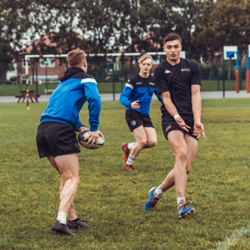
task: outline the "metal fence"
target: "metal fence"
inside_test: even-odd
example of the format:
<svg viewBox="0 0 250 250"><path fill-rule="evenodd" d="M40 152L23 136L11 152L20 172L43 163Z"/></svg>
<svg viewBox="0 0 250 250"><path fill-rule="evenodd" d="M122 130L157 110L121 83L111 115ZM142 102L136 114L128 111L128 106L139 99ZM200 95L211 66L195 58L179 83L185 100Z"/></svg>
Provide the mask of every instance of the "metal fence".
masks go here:
<svg viewBox="0 0 250 250"><path fill-rule="evenodd" d="M124 53L126 54L108 54L104 55L100 54L87 56L88 68L88 73L94 76L98 84L100 93L120 93L124 87L127 80L139 72L138 61L140 54ZM236 77L235 73L236 66L236 62L232 60L223 60L223 53L215 53L192 51L182 52L182 57L196 61L200 65L202 84L201 91L215 91L236 90ZM53 56L46 58L31 58L29 61L29 89L34 90L36 94L51 94L60 80L67 68L66 58L58 58ZM25 66L24 61L14 64L10 64L0 61L0 96L9 95L18 95L20 91L25 90ZM246 90L246 82L247 62L248 58L245 51L239 51L239 90ZM151 73L153 74L156 66L167 58L163 52L159 53L152 53L153 61L153 67Z"/></svg>

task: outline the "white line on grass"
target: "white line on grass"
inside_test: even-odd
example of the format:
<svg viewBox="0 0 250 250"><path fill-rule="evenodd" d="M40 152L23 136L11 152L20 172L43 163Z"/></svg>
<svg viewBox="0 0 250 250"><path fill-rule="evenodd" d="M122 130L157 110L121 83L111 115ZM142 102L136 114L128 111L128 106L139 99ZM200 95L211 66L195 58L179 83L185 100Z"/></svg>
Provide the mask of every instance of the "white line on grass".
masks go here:
<svg viewBox="0 0 250 250"><path fill-rule="evenodd" d="M239 229L234 231L231 236L226 238L224 241L219 243L217 248L215 249L218 250L225 250L229 249L229 248L233 243L234 241L238 240L244 236L246 234L250 232L250 226L246 227L243 227Z"/></svg>

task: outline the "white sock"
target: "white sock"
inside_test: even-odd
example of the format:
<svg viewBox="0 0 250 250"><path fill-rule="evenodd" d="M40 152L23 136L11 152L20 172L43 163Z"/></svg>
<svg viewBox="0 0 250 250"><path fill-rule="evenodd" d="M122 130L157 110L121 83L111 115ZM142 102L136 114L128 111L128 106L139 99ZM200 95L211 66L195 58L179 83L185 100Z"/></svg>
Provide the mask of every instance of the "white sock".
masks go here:
<svg viewBox="0 0 250 250"><path fill-rule="evenodd" d="M163 194L163 192L160 188L160 186L156 188L154 192L154 196L158 198Z"/></svg>
<svg viewBox="0 0 250 250"><path fill-rule="evenodd" d="M60 220L58 221L62 224L66 224L67 213L66 213L62 211L58 213L57 220Z"/></svg>
<svg viewBox="0 0 250 250"><path fill-rule="evenodd" d="M134 161L136 158L137 157L134 157L131 155L130 154L126 164L131 165L133 165Z"/></svg>
<svg viewBox="0 0 250 250"><path fill-rule="evenodd" d="M131 142L133 143L128 143L128 146L127 146L129 150L133 150L132 149L136 143L137 142Z"/></svg>
<svg viewBox="0 0 250 250"><path fill-rule="evenodd" d="M177 197L177 208L178 208L183 205L185 204L185 197Z"/></svg>

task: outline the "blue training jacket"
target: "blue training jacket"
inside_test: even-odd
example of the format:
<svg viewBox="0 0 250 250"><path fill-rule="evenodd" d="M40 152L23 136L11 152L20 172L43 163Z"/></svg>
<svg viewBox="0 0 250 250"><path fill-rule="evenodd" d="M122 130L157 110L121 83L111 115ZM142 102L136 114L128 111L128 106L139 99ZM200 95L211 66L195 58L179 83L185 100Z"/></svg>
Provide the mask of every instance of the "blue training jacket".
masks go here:
<svg viewBox="0 0 250 250"><path fill-rule="evenodd" d="M66 124L74 127L77 132L78 128L83 125L79 120L79 113L82 107L87 100L88 104L90 131L97 131L99 124L99 117L101 109L101 102L97 84L96 80L90 75L85 73L81 68L75 67L71 67L65 72L64 76L59 80L61 81L56 88L49 99L48 104L44 112L41 116L40 121L43 122L58 122Z"/></svg>
<svg viewBox="0 0 250 250"><path fill-rule="evenodd" d="M148 78L143 78L138 74L134 76L126 83L126 84L120 96L120 97L119 101L121 102L123 106L127 108L127 110L133 110L130 105L132 101L133 102L139 100L139 104L140 108L138 109L133 109L136 111L141 113L145 115L149 115L151 101L152 99L152 95L155 93L159 101L163 104L161 96L158 94L155 83L155 80L153 76L149 76Z"/></svg>

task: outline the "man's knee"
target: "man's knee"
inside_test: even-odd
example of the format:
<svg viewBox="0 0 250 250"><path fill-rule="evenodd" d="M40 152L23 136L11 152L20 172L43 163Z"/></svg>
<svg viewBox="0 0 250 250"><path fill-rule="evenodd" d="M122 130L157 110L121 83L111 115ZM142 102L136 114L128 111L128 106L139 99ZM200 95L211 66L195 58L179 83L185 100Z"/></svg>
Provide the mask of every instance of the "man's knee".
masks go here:
<svg viewBox="0 0 250 250"><path fill-rule="evenodd" d="M79 183L79 177L74 175L74 174L69 171L69 172L66 171L62 173L61 176L64 181L64 182L69 181L78 185Z"/></svg>
<svg viewBox="0 0 250 250"><path fill-rule="evenodd" d="M147 142L146 138L140 138L137 142L143 149L147 144Z"/></svg>
<svg viewBox="0 0 250 250"><path fill-rule="evenodd" d="M152 140L154 141L148 141L147 143L147 147L152 148L150 147L155 147L157 144L157 140Z"/></svg>
<svg viewBox="0 0 250 250"><path fill-rule="evenodd" d="M182 162L187 160L187 152L186 148L181 147L181 148L178 149L176 153L176 158L182 161Z"/></svg>

